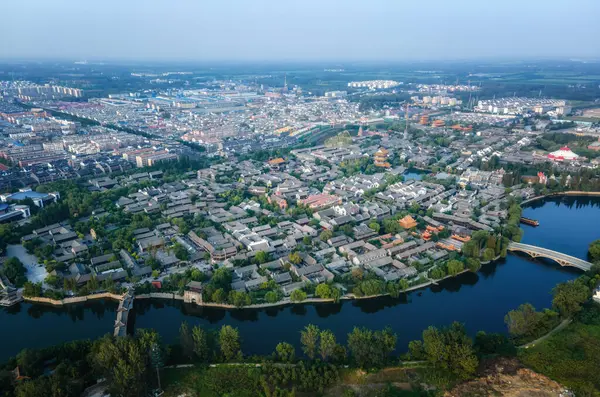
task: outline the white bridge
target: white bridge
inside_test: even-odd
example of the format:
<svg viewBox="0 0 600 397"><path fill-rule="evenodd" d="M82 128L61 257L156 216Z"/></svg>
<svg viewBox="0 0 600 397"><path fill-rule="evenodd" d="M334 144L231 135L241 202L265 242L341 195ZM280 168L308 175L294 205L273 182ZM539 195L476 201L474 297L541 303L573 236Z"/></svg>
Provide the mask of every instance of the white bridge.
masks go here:
<svg viewBox="0 0 600 397"><path fill-rule="evenodd" d="M508 247L508 251L515 252L522 252L527 254L533 258L539 257L554 260L562 266L569 266L578 268L585 271L590 270L592 264L579 258L548 249L526 244L511 242Z"/></svg>

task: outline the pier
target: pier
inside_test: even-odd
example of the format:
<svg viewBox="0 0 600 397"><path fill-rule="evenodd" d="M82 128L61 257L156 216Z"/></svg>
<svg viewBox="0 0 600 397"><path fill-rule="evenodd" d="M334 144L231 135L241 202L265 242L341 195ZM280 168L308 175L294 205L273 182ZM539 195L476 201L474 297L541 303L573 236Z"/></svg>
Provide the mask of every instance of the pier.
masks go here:
<svg viewBox="0 0 600 397"><path fill-rule="evenodd" d="M522 252L527 254L533 258L537 258L537 257L550 259L555 261L562 266L569 266L578 268L585 271L590 271L592 264L589 262L572 256L548 249L531 245L513 242L511 242L508 247L508 251L515 252Z"/></svg>

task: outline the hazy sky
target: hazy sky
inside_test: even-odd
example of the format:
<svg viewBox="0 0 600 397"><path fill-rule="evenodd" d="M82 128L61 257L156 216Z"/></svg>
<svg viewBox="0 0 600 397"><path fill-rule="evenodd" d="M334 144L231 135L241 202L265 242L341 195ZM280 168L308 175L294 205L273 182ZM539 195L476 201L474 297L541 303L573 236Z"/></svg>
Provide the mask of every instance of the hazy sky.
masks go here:
<svg viewBox="0 0 600 397"><path fill-rule="evenodd" d="M376 60L459 59L485 57L520 58L545 57L600 57L600 0L267 0L2 0L0 11L0 59L15 58L158 60L196 60L203 61L226 60Z"/></svg>

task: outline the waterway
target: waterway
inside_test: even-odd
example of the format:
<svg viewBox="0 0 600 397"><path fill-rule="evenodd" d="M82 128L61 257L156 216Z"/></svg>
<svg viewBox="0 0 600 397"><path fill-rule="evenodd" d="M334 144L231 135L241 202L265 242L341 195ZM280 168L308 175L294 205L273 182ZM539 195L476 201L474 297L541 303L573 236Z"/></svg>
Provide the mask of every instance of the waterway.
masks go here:
<svg viewBox="0 0 600 397"><path fill-rule="evenodd" d="M414 180L419 181L417 180L422 180L423 176L428 174L431 172L424 170L422 170L414 168L408 168L403 175L406 181L410 180Z"/></svg>
<svg viewBox="0 0 600 397"><path fill-rule="evenodd" d="M270 353L279 341L285 340L298 346L299 330L309 323L331 329L342 343L354 326L364 326L375 329L390 326L398 335L398 349L404 351L409 341L420 337L421 332L430 325L443 326L455 321L463 322L471 335L482 329L488 332L505 332L504 315L524 302L530 302L537 308L549 307L551 300L550 293L554 285L577 277L582 272L569 268L563 268L552 262L540 260L533 261L526 257L510 255L504 260L484 266L477 274L468 273L422 290L413 292L398 299L384 298L346 302L338 304L306 304L259 310L229 310L206 308L170 301L136 301L132 327L137 328L153 328L160 332L165 342L176 343L181 322L217 329L225 323L239 328L243 340L242 347L246 354ZM9 308L0 309L0 362L14 355L24 347L41 347L75 339L95 338L112 331L117 304L113 302L94 302L60 308L25 303ZM586 198L563 197L530 203L524 211L524 216L539 220L539 228L524 226L523 242L557 250L585 259L589 242L600 238L600 198Z"/></svg>

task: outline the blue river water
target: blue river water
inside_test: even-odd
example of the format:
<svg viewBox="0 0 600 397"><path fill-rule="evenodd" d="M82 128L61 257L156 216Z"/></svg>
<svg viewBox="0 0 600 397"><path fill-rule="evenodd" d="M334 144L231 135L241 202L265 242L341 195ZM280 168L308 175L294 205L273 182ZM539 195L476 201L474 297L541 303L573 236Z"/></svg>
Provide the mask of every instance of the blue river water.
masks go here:
<svg viewBox="0 0 600 397"><path fill-rule="evenodd" d="M478 273L468 273L422 290L412 292L397 299L381 298L332 304L308 304L258 310L228 310L200 307L172 301L137 301L131 327L136 328L155 328L166 343L177 342L179 326L183 321L215 330L226 323L239 328L245 354L263 354L272 352L278 342L286 341L299 346L299 331L308 323L333 330L340 342L345 342L347 334L356 326L365 326L376 330L389 326L398 334L398 351L405 351L409 341L420 337L422 331L430 325L443 326L455 321L463 322L471 335L482 329L488 332L505 332L504 315L526 301L540 309L551 305L551 289L558 283L576 278L582 272L569 268L563 268L553 262L544 260L532 260L525 256L510 255L504 260L483 266ZM115 302L96 302L60 308L25 303L0 311L0 362L26 347L41 347L76 339L95 338L112 331L116 307ZM524 232L523 242L557 250L586 260L588 243L600 237L600 199L563 197L530 203L524 211L524 216L539 220L540 227L523 226Z"/></svg>

